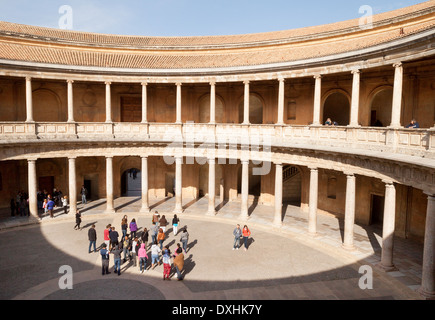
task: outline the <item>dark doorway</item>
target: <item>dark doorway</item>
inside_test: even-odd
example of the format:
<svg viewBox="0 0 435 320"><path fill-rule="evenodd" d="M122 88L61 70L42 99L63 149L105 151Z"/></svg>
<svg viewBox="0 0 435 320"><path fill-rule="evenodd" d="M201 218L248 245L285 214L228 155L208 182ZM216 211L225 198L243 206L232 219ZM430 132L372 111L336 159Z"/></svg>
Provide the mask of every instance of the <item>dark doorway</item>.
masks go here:
<svg viewBox="0 0 435 320"><path fill-rule="evenodd" d="M121 122L141 122L142 118L142 100L141 96L124 96L122 97L121 98Z"/></svg>
<svg viewBox="0 0 435 320"><path fill-rule="evenodd" d="M87 197L86 195L87 200L92 199L92 185L91 180L84 180L84 185L87 190Z"/></svg>
<svg viewBox="0 0 435 320"><path fill-rule="evenodd" d="M135 168L131 168L123 172L121 178L121 192L122 196L140 196L141 194L141 173L139 169Z"/></svg>
<svg viewBox="0 0 435 320"><path fill-rule="evenodd" d="M39 188L42 192L43 191L45 190L48 194L52 195L53 194L54 184L54 176L47 176L43 177L39 177L39 181L38 179L39 184Z"/></svg>
<svg viewBox="0 0 435 320"><path fill-rule="evenodd" d="M384 200L385 200L384 196L375 195L371 195L371 223L369 224L382 224L383 220L384 210Z"/></svg>

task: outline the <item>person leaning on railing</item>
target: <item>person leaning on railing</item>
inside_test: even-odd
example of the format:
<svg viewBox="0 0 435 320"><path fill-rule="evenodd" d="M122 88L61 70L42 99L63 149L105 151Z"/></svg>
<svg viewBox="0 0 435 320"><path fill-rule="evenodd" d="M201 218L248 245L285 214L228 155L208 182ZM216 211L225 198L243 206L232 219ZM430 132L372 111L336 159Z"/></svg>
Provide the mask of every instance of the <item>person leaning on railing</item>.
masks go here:
<svg viewBox="0 0 435 320"><path fill-rule="evenodd" d="M414 119L410 120L412 121L404 128L420 128L419 123Z"/></svg>

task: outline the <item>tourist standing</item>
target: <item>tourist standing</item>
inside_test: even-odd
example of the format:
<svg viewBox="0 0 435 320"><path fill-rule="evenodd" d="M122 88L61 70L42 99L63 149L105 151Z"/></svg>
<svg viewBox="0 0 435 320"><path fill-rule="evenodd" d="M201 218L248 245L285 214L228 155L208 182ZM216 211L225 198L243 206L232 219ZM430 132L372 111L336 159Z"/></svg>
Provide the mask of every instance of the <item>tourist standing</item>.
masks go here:
<svg viewBox="0 0 435 320"><path fill-rule="evenodd" d="M244 250L247 251L248 247L248 239L251 234L251 233L248 227L246 226L248 225L244 225L242 232L242 234L244 242L244 248L245 246Z"/></svg>
<svg viewBox="0 0 435 320"><path fill-rule="evenodd" d="M119 235L117 231L116 232L115 227L111 227L111 232L109 234L110 241L111 247L112 249L117 246L118 246L119 242L118 241Z"/></svg>
<svg viewBox="0 0 435 320"><path fill-rule="evenodd" d="M131 246L131 242L127 234L124 238L123 243L124 260L122 261L125 263L130 255Z"/></svg>
<svg viewBox="0 0 435 320"><path fill-rule="evenodd" d="M89 230L88 233L88 238L90 243L89 244L89 248L88 253L91 253L91 248L93 245L94 251L95 253L96 251L96 246L97 234L95 228L95 224L93 224Z"/></svg>
<svg viewBox="0 0 435 320"><path fill-rule="evenodd" d="M109 274L110 274L109 269L109 251L107 250L107 246L105 243L102 245L102 249L100 251L101 256L102 260L102 275Z"/></svg>
<svg viewBox="0 0 435 320"><path fill-rule="evenodd" d="M241 232L240 226L238 223L237 225L233 232L234 237L234 241L233 250L238 250L240 246L240 239L242 235L242 230Z"/></svg>
<svg viewBox="0 0 435 320"><path fill-rule="evenodd" d="M82 220L81 219L81 214L79 210L77 210L76 213L75 217L76 219L76 225L74 227L75 231L77 227L78 229L76 230L81 230L81 229L80 225Z"/></svg>
<svg viewBox="0 0 435 320"><path fill-rule="evenodd" d="M159 215L158 211L155 211L152 218L152 223L158 224L160 219L160 215Z"/></svg>
<svg viewBox="0 0 435 320"><path fill-rule="evenodd" d="M126 216L124 216L124 218L122 219L121 226L122 234L123 240L127 234L128 224L128 222Z"/></svg>
<svg viewBox="0 0 435 320"><path fill-rule="evenodd" d="M55 205L54 201L49 197L48 196L47 206L46 204L47 212L49 213L51 218L54 218L53 212Z"/></svg>
<svg viewBox="0 0 435 320"><path fill-rule="evenodd" d="M183 249L186 254L187 252L187 244L189 237L189 233L187 231L187 227L184 227L180 237L180 241L182 242Z"/></svg>
<svg viewBox="0 0 435 320"><path fill-rule="evenodd" d="M136 219L132 219L132 221L131 221L129 226L131 235L131 239L134 239L136 236L137 228L138 230L137 224L135 220Z"/></svg>
<svg viewBox="0 0 435 320"><path fill-rule="evenodd" d="M141 239L142 243L146 244L145 245L145 249L147 246L147 245L149 238L149 233L147 229L148 228L144 228L144 229L141 235Z"/></svg>
<svg viewBox="0 0 435 320"><path fill-rule="evenodd" d="M152 266L153 270L156 264L160 264L159 259L159 254L161 251L161 250L157 244L156 240L152 245L151 248L151 250Z"/></svg>
<svg viewBox="0 0 435 320"><path fill-rule="evenodd" d="M131 259L133 260L135 268L137 265L137 261L139 245L139 242L137 237L136 237L132 240L131 249Z"/></svg>
<svg viewBox="0 0 435 320"><path fill-rule="evenodd" d="M118 274L119 277L121 271L121 269L120 271L121 265L121 253L122 251L121 246L122 245L118 244L112 249L111 253L114 255L114 272Z"/></svg>
<svg viewBox="0 0 435 320"><path fill-rule="evenodd" d="M64 209L64 214L67 214L68 198L66 195L62 198L62 205Z"/></svg>
<svg viewBox="0 0 435 320"><path fill-rule="evenodd" d="M165 239L165 234L162 228L161 229L160 227L159 232L157 236L157 240L160 245L160 249L162 249L163 243Z"/></svg>
<svg viewBox="0 0 435 320"><path fill-rule="evenodd" d="M177 278L179 281L183 280L183 277L181 273L184 267L184 255L182 249L178 243L178 247L175 253L176 255L173 262L177 274Z"/></svg>
<svg viewBox="0 0 435 320"><path fill-rule="evenodd" d="M176 214L174 214L174 216L172 220L172 223L174 236L176 236L178 232L178 226L180 221Z"/></svg>
<svg viewBox="0 0 435 320"><path fill-rule="evenodd" d="M146 247L144 243L143 244L142 242L141 247L138 251L139 265L139 270L142 274L145 270L146 272L146 266L148 258L147 252L146 251Z"/></svg>
<svg viewBox="0 0 435 320"><path fill-rule="evenodd" d="M106 226L106 228L103 233L104 241L104 242L108 248L110 244L110 238L109 236L111 228L111 225L110 224Z"/></svg>
<svg viewBox="0 0 435 320"><path fill-rule="evenodd" d="M154 223L152 227L151 228L152 243L156 242L157 240L157 236L159 231L159 227L157 223Z"/></svg>
<svg viewBox="0 0 435 320"><path fill-rule="evenodd" d="M168 226L168 221L166 220L165 215L162 215L161 219L159 221L160 228L164 231L162 232L165 233L166 229L167 224Z"/></svg>
<svg viewBox="0 0 435 320"><path fill-rule="evenodd" d="M87 204L87 196L88 192L84 185L82 185L80 193L82 198L82 204Z"/></svg>
<svg viewBox="0 0 435 320"><path fill-rule="evenodd" d="M170 280L169 275L170 277L171 265L171 259L170 255L169 250L165 250L165 251L162 258L163 266L163 280Z"/></svg>

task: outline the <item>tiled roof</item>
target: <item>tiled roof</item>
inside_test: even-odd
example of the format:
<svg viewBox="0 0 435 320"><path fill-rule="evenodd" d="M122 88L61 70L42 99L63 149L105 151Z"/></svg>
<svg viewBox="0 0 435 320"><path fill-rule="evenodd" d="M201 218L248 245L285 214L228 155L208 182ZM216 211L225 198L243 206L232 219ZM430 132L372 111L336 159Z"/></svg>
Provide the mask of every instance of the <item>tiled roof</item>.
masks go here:
<svg viewBox="0 0 435 320"><path fill-rule="evenodd" d="M2 22L0 22L0 59L20 61L79 66L157 69L181 69L229 67L245 66L286 62L333 55L365 48L384 43L428 29L435 28L435 0L413 6L373 16L374 29L361 30L358 26L359 19L350 20L327 25L284 31L242 35L197 37L149 37L109 35L53 29Z"/></svg>

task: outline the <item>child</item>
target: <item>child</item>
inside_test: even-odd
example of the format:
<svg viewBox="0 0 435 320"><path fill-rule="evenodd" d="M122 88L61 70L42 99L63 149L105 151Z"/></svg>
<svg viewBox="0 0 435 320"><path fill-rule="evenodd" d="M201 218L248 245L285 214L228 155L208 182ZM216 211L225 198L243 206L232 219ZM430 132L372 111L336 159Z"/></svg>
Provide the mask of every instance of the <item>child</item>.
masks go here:
<svg viewBox="0 0 435 320"><path fill-rule="evenodd" d="M62 205L64 209L64 214L67 214L67 207L68 203L67 196L64 196L62 199Z"/></svg>
<svg viewBox="0 0 435 320"><path fill-rule="evenodd" d="M43 205L44 213L45 215L47 212L47 199L48 198L44 199Z"/></svg>
<svg viewBox="0 0 435 320"><path fill-rule="evenodd" d="M166 249L162 259L163 261L163 280L170 280L169 276L170 274L171 268L171 264L170 255L168 251Z"/></svg>

